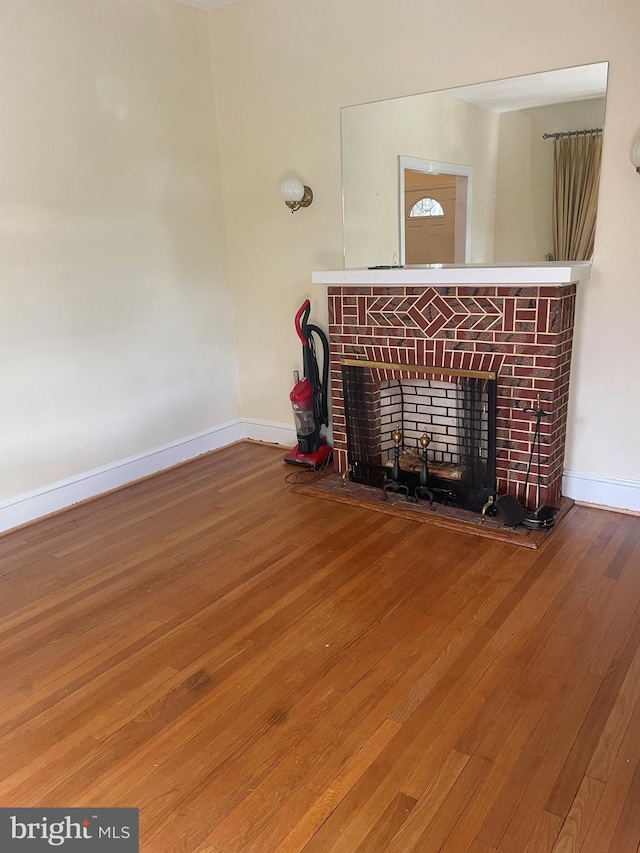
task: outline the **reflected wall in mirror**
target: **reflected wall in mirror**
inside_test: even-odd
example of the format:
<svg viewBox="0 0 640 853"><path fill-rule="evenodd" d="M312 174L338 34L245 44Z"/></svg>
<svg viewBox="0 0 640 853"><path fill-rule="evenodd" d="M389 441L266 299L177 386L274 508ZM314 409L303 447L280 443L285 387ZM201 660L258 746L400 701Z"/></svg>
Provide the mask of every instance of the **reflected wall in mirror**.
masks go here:
<svg viewBox="0 0 640 853"><path fill-rule="evenodd" d="M604 127L607 63L598 63L407 97L342 108L344 265L346 269L381 265L450 262L452 250L455 263L538 263L554 259L552 218L554 142L542 136ZM407 252L406 240L418 237L424 247L429 243L429 230L448 251L441 261L433 260L443 248L416 248L411 241ZM447 209L459 214L464 207L467 219L463 229L458 218L452 224ZM457 234L453 249L442 236L445 227ZM457 174L468 175L468 184L450 176ZM427 176L422 193L420 172ZM437 222L429 211L437 211Z"/></svg>

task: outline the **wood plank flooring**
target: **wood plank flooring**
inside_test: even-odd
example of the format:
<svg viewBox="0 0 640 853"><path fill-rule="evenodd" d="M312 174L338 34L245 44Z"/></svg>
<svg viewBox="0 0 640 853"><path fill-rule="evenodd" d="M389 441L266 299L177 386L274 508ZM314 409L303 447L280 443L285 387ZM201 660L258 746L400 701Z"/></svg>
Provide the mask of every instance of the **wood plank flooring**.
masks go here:
<svg viewBox="0 0 640 853"><path fill-rule="evenodd" d="M607 853L636 853L640 838L640 518L575 506L538 552L295 493L284 479L292 470L272 446L236 445L3 537L0 546L0 806L139 806L142 853Z"/></svg>

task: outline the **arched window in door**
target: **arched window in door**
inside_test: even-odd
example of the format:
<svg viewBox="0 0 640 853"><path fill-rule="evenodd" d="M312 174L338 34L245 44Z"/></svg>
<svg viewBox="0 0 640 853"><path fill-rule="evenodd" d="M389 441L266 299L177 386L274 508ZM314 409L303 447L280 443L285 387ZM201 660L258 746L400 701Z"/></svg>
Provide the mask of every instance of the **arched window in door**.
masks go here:
<svg viewBox="0 0 640 853"><path fill-rule="evenodd" d="M445 215L442 205L435 199L430 197L426 197L419 200L414 204L409 213L409 217L441 216Z"/></svg>

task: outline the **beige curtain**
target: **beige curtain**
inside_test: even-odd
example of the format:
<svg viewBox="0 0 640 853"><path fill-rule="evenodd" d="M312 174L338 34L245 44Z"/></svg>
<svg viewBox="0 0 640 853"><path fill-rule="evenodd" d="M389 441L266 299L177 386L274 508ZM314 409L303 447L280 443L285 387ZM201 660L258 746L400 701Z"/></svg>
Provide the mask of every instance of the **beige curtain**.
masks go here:
<svg viewBox="0 0 640 853"><path fill-rule="evenodd" d="M553 216L554 256L556 261L579 260L591 260L593 253L602 146L601 134L577 135L554 140Z"/></svg>

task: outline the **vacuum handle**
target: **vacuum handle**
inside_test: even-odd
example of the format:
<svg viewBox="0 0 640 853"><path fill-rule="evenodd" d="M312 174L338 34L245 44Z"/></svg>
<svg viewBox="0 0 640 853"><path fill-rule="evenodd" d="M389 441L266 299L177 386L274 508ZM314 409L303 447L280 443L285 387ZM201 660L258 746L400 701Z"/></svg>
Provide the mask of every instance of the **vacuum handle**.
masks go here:
<svg viewBox="0 0 640 853"><path fill-rule="evenodd" d="M309 341L308 340L304 333L310 312L310 301L307 299L302 305L295 316L295 325L296 331L304 347Z"/></svg>

